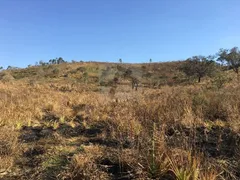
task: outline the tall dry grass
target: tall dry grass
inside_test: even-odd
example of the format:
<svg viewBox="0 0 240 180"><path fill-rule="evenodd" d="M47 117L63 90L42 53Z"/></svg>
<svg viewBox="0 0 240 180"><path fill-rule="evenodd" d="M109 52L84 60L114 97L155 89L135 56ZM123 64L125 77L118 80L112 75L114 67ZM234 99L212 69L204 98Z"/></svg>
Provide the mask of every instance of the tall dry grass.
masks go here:
<svg viewBox="0 0 240 180"><path fill-rule="evenodd" d="M54 83L54 87L49 83L37 83L33 86L23 81L16 81L12 83L0 83L0 154L1 162L0 169L10 169L16 167L16 159L21 158L21 153L26 145L19 142L20 129L25 126L55 126L55 130L65 123L72 127L78 126L79 122L75 123L76 117L82 117L81 122L86 130L95 127L102 127L103 133L98 137L106 144L83 146L84 153L76 151L67 164L68 168L59 174L62 179L67 178L105 179L112 178L108 169L115 166L127 169L131 178L139 179L156 178L181 179L188 180L201 179L238 178L239 162L236 154L231 157L224 154L226 146L231 145L237 151L235 146L239 146L239 136L240 92L238 85L225 87L217 91L202 85L195 85L170 87L166 86L156 90L146 89L132 92L127 89L121 91L117 88L112 98L107 92L94 92L90 89L79 92L80 85L64 84L69 87L69 91L62 91L60 87L63 83ZM223 150L219 150L220 155L209 155L200 143L208 143L207 139L211 139L215 128L219 135L218 140ZM232 169L218 163L222 159L226 159L233 164ZM60 121L47 123L45 119L51 114ZM231 136L235 141L231 144L225 142L224 136ZM56 132L55 136L69 142ZM112 146L110 142L115 142L116 146ZM218 151L218 147L212 149ZM106 156L108 164L106 166ZM126 176L120 173L119 175Z"/></svg>

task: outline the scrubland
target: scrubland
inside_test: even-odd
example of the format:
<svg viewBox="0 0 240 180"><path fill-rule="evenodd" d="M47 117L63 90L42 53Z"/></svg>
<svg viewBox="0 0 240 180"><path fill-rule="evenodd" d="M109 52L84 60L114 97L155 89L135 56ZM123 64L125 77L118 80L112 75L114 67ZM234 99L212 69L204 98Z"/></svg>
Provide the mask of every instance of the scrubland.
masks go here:
<svg viewBox="0 0 240 180"><path fill-rule="evenodd" d="M77 64L68 65L54 66L60 70L51 71L43 70L38 67L4 72L0 85L0 178L5 179L138 179L197 180L240 179L240 85L234 75L228 72L222 72L224 76L229 76L233 79L222 83L221 78L207 78L201 83L184 83L177 77L182 77L181 73L176 71L167 64L168 72L156 76L156 66L140 66L134 70L135 75L140 77L140 70L146 69L152 76L142 77L138 90L132 90L131 85L127 79L122 78L121 71L117 82L106 83L104 80L112 79L116 74L116 69L121 69L120 66L102 72L101 67L105 68L106 64L101 64L95 67L94 63L89 65L83 65L88 71L87 77L81 65ZM156 86L155 77L160 77L161 81ZM82 76L82 81L77 79ZM162 79L170 76L170 79ZM160 72L164 71L163 67Z"/></svg>

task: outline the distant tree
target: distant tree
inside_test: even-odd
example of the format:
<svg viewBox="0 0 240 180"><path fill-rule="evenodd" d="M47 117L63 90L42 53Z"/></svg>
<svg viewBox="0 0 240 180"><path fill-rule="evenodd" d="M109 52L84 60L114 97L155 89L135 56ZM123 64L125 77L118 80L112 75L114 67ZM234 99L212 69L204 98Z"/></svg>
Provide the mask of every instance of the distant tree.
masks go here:
<svg viewBox="0 0 240 180"><path fill-rule="evenodd" d="M152 63L152 59L151 60L150 58L149 63Z"/></svg>
<svg viewBox="0 0 240 180"><path fill-rule="evenodd" d="M205 76L210 75L215 71L215 63L212 58L213 57L197 56L193 56L193 57L186 60L184 64L180 67L180 71L181 70L188 76L193 76L198 78L198 82L201 82L201 78Z"/></svg>
<svg viewBox="0 0 240 180"><path fill-rule="evenodd" d="M119 62L120 63L122 63L122 59L120 57Z"/></svg>
<svg viewBox="0 0 240 180"><path fill-rule="evenodd" d="M60 56L57 60L57 64L65 63L64 59L61 57Z"/></svg>
<svg viewBox="0 0 240 180"><path fill-rule="evenodd" d="M45 64L43 60L40 60L39 63L39 65L44 66L42 65L46 65Z"/></svg>
<svg viewBox="0 0 240 180"><path fill-rule="evenodd" d="M39 63L39 65L43 66L48 65L48 63L43 61L44 60L40 60Z"/></svg>
<svg viewBox="0 0 240 180"><path fill-rule="evenodd" d="M1 65L0 70L3 70L3 67Z"/></svg>
<svg viewBox="0 0 240 180"><path fill-rule="evenodd" d="M7 69L8 70L18 69L18 67L10 66L8 66Z"/></svg>
<svg viewBox="0 0 240 180"><path fill-rule="evenodd" d="M53 59L51 60L52 64L56 64L57 62L57 60L55 59Z"/></svg>
<svg viewBox="0 0 240 180"><path fill-rule="evenodd" d="M240 51L237 46L233 48L229 50L230 49L220 49L218 53L218 57L217 61L219 61L223 64L225 63L238 75L239 75L240 59Z"/></svg>

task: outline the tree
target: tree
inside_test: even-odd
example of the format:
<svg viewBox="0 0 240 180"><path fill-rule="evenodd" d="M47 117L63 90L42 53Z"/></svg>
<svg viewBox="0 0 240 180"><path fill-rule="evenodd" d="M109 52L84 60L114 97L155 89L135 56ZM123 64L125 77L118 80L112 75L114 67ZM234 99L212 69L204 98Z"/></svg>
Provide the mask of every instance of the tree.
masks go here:
<svg viewBox="0 0 240 180"><path fill-rule="evenodd" d="M240 60L240 51L237 46L233 48L229 50L230 49L220 49L218 53L219 58L218 56L217 62L218 61L219 61L223 64L226 63L237 75L239 74Z"/></svg>
<svg viewBox="0 0 240 180"><path fill-rule="evenodd" d="M122 59L120 57L119 62L122 63Z"/></svg>
<svg viewBox="0 0 240 180"><path fill-rule="evenodd" d="M57 64L65 63L64 59L61 57L60 56L57 60Z"/></svg>
<svg viewBox="0 0 240 180"><path fill-rule="evenodd" d="M152 63L152 59L150 59L149 62Z"/></svg>
<svg viewBox="0 0 240 180"><path fill-rule="evenodd" d="M4 67L0 66L0 70L3 70L3 68Z"/></svg>
<svg viewBox="0 0 240 180"><path fill-rule="evenodd" d="M201 78L205 76L210 75L214 72L215 68L215 62L214 62L212 57L198 56L193 56L193 57L186 60L184 64L180 67L180 71L181 69L187 76L191 76L196 77L198 78L198 82L201 82Z"/></svg>
<svg viewBox="0 0 240 180"><path fill-rule="evenodd" d="M52 59L52 64L57 64L57 58L53 58L55 59Z"/></svg>
<svg viewBox="0 0 240 180"><path fill-rule="evenodd" d="M40 60L39 63L39 65L44 66L45 64L43 60Z"/></svg>
<svg viewBox="0 0 240 180"><path fill-rule="evenodd" d="M9 65L7 68L7 70L13 69L13 67Z"/></svg>

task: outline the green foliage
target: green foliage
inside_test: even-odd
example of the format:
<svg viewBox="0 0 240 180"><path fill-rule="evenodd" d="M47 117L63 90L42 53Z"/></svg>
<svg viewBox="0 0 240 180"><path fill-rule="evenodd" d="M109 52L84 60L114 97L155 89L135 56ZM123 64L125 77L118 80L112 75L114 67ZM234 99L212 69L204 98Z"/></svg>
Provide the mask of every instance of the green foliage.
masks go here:
<svg viewBox="0 0 240 180"><path fill-rule="evenodd" d="M197 56L193 56L193 57L186 60L184 64L180 67L180 70L184 72L187 76L193 76L198 78L198 82L200 82L202 77L213 74L215 70L215 63L212 59L211 57Z"/></svg>
<svg viewBox="0 0 240 180"><path fill-rule="evenodd" d="M218 53L218 57L219 56L217 60L223 63L227 63L228 66L232 69L238 74L239 73L240 61L240 51L237 46L233 48L229 50L230 49L220 49Z"/></svg>

